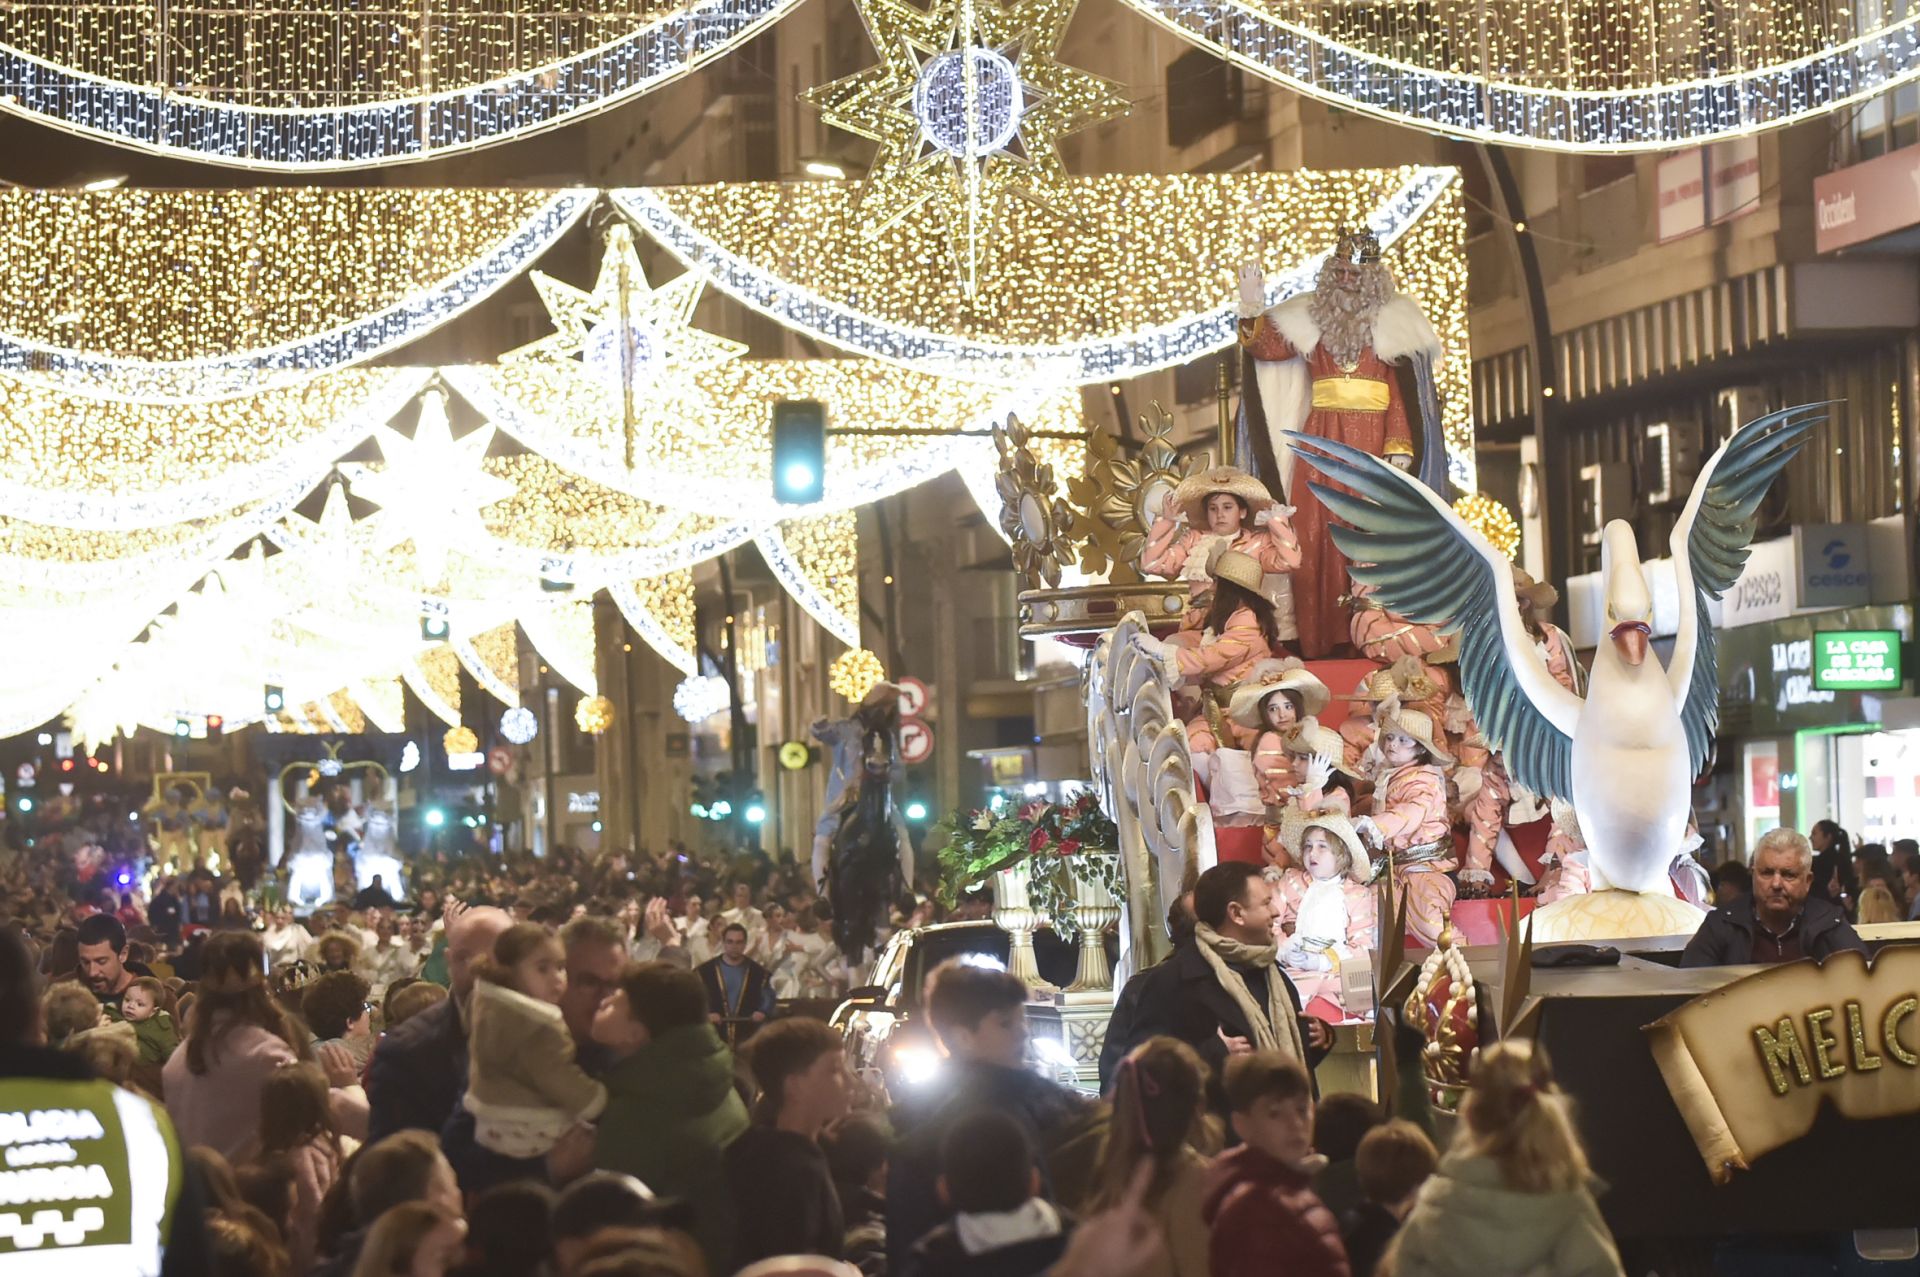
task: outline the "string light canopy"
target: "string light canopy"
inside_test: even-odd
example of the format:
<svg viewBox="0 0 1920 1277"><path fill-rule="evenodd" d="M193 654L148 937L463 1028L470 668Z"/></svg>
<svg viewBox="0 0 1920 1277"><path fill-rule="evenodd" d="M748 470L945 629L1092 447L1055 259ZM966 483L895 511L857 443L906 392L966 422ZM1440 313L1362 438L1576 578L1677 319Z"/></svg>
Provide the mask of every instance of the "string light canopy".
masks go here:
<svg viewBox="0 0 1920 1277"><path fill-rule="evenodd" d="M168 5L164 0L129 0L107 12L62 0L22 0L0 9L0 106L71 130L129 146L220 164L280 170L338 169L428 158L472 149L563 124L657 88L715 59L780 18L796 0L634 0L630 3L583 5L576 0L515 0L509 7L480 0L389 0L375 7L292 0L232 7Z"/></svg>
<svg viewBox="0 0 1920 1277"><path fill-rule="evenodd" d="M1650 151L1681 147L1785 125L1859 102L1920 77L1920 15L1895 5L1806 3L1802 0L1745 0L1734 8L1695 0L1586 0L1574 7L1559 0L1434 0L1421 4L1328 5L1312 0L1126 0L1134 9L1255 74L1353 111L1478 141L1579 152Z"/></svg>
<svg viewBox="0 0 1920 1277"><path fill-rule="evenodd" d="M641 639L673 667L690 676L697 672L695 621L696 612L693 576L690 570L680 569L649 579L613 583L608 588L613 601Z"/></svg>
<svg viewBox="0 0 1920 1277"><path fill-rule="evenodd" d="M1416 292L1426 275L1457 277L1464 309L1464 254L1452 235L1421 235L1421 227L1459 214L1455 169L1407 167L1381 170L1067 178L1077 218L1024 201L1009 201L980 259L978 287L970 291L926 244L940 229L938 215L924 204L876 235L867 230L862 182L757 183L614 190L609 196L670 251L738 300L799 331L844 349L946 376L1016 385L1095 384L1187 363L1237 340L1234 279L1241 262L1261 260L1275 301L1310 287L1319 263L1347 228L1365 224L1377 234L1408 289L1432 312L1440 300Z"/></svg>
<svg viewBox="0 0 1920 1277"><path fill-rule="evenodd" d="M1062 137L1125 113L1128 105L1115 84L1058 61L1059 46L1078 0L935 0L926 9L907 0L856 0L880 64L802 94L829 124L879 143L869 179L858 191L861 226L870 239L924 208L931 213L952 253L962 288L971 294L980 282L980 266L1001 207L1015 195L1075 216L1078 189L1069 182L1057 145Z"/></svg>
<svg viewBox="0 0 1920 1277"><path fill-rule="evenodd" d="M774 575L799 605L831 635L850 648L860 646L857 516L852 510L785 522L762 532L755 542Z"/></svg>
<svg viewBox="0 0 1920 1277"><path fill-rule="evenodd" d="M151 528L216 515L232 508L242 494L311 486L333 461L403 408L427 384L430 368L360 367L325 374L303 383L244 397L197 404L141 404L82 395L10 376L0 376L0 453L17 463L0 480L0 506L16 517L61 527L112 532Z"/></svg>
<svg viewBox="0 0 1920 1277"><path fill-rule="evenodd" d="M96 397L175 403L231 397L303 381L395 349L471 308L525 269L584 213L597 196L588 190L360 188L220 190L0 191L0 373Z"/></svg>

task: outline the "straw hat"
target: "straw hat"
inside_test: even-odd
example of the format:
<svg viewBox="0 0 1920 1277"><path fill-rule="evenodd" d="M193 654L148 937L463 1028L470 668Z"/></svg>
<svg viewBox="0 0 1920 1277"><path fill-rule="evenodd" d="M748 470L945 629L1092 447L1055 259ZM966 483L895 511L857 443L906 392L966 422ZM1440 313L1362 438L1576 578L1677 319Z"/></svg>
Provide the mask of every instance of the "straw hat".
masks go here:
<svg viewBox="0 0 1920 1277"><path fill-rule="evenodd" d="M1226 581L1238 585L1256 595L1261 593L1264 575L1259 563L1252 557L1234 549L1226 549L1217 555L1210 566L1210 574L1214 579Z"/></svg>
<svg viewBox="0 0 1920 1277"><path fill-rule="evenodd" d="M1450 766L1457 760L1439 743L1441 738L1431 717L1422 711L1404 706L1398 698L1391 698L1381 702L1375 709L1374 721L1381 736L1390 731L1399 731L1411 737L1424 747L1434 763L1443 766Z"/></svg>
<svg viewBox="0 0 1920 1277"><path fill-rule="evenodd" d="M1405 699L1423 701L1447 694L1451 689L1444 676L1433 670L1419 657L1410 654L1400 658L1390 667L1389 672Z"/></svg>
<svg viewBox="0 0 1920 1277"><path fill-rule="evenodd" d="M1331 694L1323 682L1297 661L1270 660L1257 663L1235 687L1226 715L1237 724L1251 728L1264 728L1263 713L1266 699L1277 691L1292 691L1301 699L1302 719L1319 714L1331 700Z"/></svg>
<svg viewBox="0 0 1920 1277"><path fill-rule="evenodd" d="M1284 744L1289 753L1306 756L1324 754L1331 758L1335 771L1357 781L1365 779L1345 765L1345 740L1337 730L1310 719Z"/></svg>
<svg viewBox="0 0 1920 1277"><path fill-rule="evenodd" d="M1536 612L1549 612L1557 603L1560 596L1556 588L1548 583L1535 581L1530 574L1515 565L1512 570L1515 591L1517 598L1523 605L1530 604Z"/></svg>
<svg viewBox="0 0 1920 1277"><path fill-rule="evenodd" d="M1250 512L1257 511L1273 501L1273 497L1255 477L1236 467L1220 466L1186 477L1176 488L1170 501L1173 507L1185 512L1189 524L1198 530L1207 527L1205 504L1208 498L1217 493L1226 493L1237 497L1246 503Z"/></svg>
<svg viewBox="0 0 1920 1277"><path fill-rule="evenodd" d="M1351 701L1365 701L1378 702L1400 697L1401 692L1389 669L1379 668L1369 673L1352 694L1345 698Z"/></svg>
<svg viewBox="0 0 1920 1277"><path fill-rule="evenodd" d="M1279 836L1282 844L1292 856L1295 862L1304 868L1304 838L1310 829L1319 828L1324 830L1349 852L1350 859L1347 877L1356 882L1366 882L1372 868L1372 862L1350 820L1337 812L1308 813L1296 806L1288 806L1282 814Z"/></svg>

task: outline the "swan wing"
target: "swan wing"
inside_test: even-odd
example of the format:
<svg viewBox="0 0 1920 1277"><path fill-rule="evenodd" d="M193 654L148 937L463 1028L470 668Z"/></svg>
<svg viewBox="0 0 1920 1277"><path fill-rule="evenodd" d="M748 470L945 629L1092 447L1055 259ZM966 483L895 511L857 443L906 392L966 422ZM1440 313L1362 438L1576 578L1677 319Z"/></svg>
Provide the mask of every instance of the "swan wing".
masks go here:
<svg viewBox="0 0 1920 1277"><path fill-rule="evenodd" d="M1295 433L1288 438L1301 460L1344 488L1313 482L1311 487L1330 512L1350 526L1330 525L1333 541L1352 562L1352 576L1377 588L1377 599L1395 613L1461 636L1460 666L1464 695L1484 735L1505 753L1508 768L1520 782L1541 795L1571 797L1571 740L1583 702L1552 678L1520 619L1509 562L1462 522L1430 489L1370 454L1330 440Z"/></svg>
<svg viewBox="0 0 1920 1277"><path fill-rule="evenodd" d="M1719 708L1716 635L1707 608L1733 587L1749 557L1758 507L1776 476L1797 455L1811 431L1825 420L1823 403L1789 408L1756 419L1737 429L1706 463L1672 532L1670 546L1680 601L1680 613L1668 673L1676 710L1683 723L1693 775L1699 775L1716 734Z"/></svg>

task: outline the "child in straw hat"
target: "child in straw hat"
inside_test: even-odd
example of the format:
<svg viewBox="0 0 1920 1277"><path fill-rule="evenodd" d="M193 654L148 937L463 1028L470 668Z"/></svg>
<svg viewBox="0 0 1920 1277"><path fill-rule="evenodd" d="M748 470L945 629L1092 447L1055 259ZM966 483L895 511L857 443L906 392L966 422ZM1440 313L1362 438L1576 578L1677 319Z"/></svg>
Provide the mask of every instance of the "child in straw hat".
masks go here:
<svg viewBox="0 0 1920 1277"><path fill-rule="evenodd" d="M1141 571L1168 579L1187 579L1193 604L1186 628L1197 628L1202 608L1212 591L1209 563L1222 549L1236 549L1258 562L1264 576L1285 577L1301 565L1301 550L1288 518L1291 509L1276 502L1257 478L1233 466L1220 466L1183 479L1153 521L1140 561ZM1288 623L1282 637L1292 638L1293 629Z"/></svg>
<svg viewBox="0 0 1920 1277"><path fill-rule="evenodd" d="M1251 669L1232 692L1227 717L1252 735L1252 766L1258 779L1260 798L1271 809L1283 805L1289 792L1304 781L1305 758L1291 751L1289 744L1309 726L1318 727L1317 716L1331 700L1325 684L1295 659L1265 661Z"/></svg>
<svg viewBox="0 0 1920 1277"><path fill-rule="evenodd" d="M1377 918L1375 896L1365 882L1371 863L1352 824L1344 816L1329 812L1312 815L1290 807L1282 820L1281 836L1299 866L1285 871L1280 878L1280 928L1285 936L1278 958L1299 991L1304 1005L1317 996L1327 1001L1346 1019L1338 969L1373 947Z"/></svg>
<svg viewBox="0 0 1920 1277"><path fill-rule="evenodd" d="M1456 761L1441 743L1437 725L1427 713L1404 706L1397 697L1389 697L1376 707L1373 718L1378 739L1367 755L1375 790L1370 811L1354 823L1362 835L1379 850L1392 855L1396 881L1406 893L1409 929L1427 945L1436 944L1457 894L1450 874L1457 866L1448 811L1446 771Z"/></svg>

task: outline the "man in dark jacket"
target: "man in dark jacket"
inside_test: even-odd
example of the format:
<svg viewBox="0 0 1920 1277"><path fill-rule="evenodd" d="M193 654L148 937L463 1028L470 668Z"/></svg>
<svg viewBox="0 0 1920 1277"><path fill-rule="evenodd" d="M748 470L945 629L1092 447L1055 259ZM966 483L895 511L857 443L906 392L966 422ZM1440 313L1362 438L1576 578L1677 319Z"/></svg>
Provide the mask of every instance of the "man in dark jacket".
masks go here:
<svg viewBox="0 0 1920 1277"><path fill-rule="evenodd" d="M1783 963L1805 958L1821 960L1841 950L1867 951L1838 906L1810 894L1813 883L1813 852L1806 838L1793 829L1777 828L1762 836L1753 853L1753 892L1708 915L1682 952L1682 967Z"/></svg>
<svg viewBox="0 0 1920 1277"><path fill-rule="evenodd" d="M369 1107L367 1144L403 1129L421 1129L439 1135L464 1093L468 1074L467 1036L462 1007L472 990L474 962L491 951L494 941L513 923L510 914L496 908L475 908L462 913L449 924L447 954L452 997L412 1017L381 1038L371 1058L366 1079Z"/></svg>
<svg viewBox="0 0 1920 1277"><path fill-rule="evenodd" d="M1256 1032L1241 1004L1225 985L1196 938L1189 938L1163 962L1128 983L1143 983L1118 1036L1111 1025L1102 1062L1110 1056L1115 1063L1134 1047L1156 1035L1172 1036L1190 1045L1210 1067L1209 1107L1224 1118L1227 1112L1221 1082L1228 1057L1254 1048ZM1266 951L1266 960L1256 967L1230 963L1256 1005L1265 1005L1270 981L1279 979L1300 1023L1309 1077L1331 1048L1334 1033L1325 1022L1300 1015L1301 999L1272 954L1273 889L1254 865L1228 861L1203 873L1193 892L1196 923L1240 946L1236 952Z"/></svg>
<svg viewBox="0 0 1920 1277"><path fill-rule="evenodd" d="M701 965L696 972L705 990L709 1008L709 1021L722 1036L728 1046L737 1049L743 1046L773 1011L775 1002L768 970L748 957L749 936L745 925L736 922L727 924L722 933L721 955Z"/></svg>

